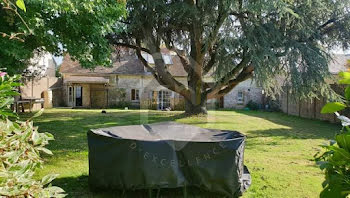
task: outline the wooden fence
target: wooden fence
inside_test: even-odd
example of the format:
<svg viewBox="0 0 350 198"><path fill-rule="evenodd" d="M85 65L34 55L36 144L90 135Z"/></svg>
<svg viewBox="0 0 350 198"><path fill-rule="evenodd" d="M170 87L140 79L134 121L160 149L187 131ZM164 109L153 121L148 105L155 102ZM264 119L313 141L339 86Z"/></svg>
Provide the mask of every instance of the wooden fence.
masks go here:
<svg viewBox="0 0 350 198"><path fill-rule="evenodd" d="M279 99L280 108L283 112L289 115L299 116L299 117L315 119L322 120L324 120L332 122L339 122L334 114L322 114L320 113L323 106L327 103L327 99L325 97L321 97L318 99L315 98L310 100L298 100L291 96L290 92L287 91L289 87L285 87L284 92L280 95L278 101ZM338 94L343 95L344 90L344 86L332 85L332 87ZM344 111L340 113L344 114L342 115L349 115L349 111Z"/></svg>

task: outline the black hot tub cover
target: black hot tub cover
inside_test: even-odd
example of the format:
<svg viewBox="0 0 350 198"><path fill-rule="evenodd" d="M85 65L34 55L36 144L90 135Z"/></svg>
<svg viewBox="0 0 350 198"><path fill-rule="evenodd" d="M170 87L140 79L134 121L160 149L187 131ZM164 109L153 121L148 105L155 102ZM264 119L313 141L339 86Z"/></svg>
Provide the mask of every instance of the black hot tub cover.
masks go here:
<svg viewBox="0 0 350 198"><path fill-rule="evenodd" d="M237 196L241 195L250 185L250 175L243 163L245 136L237 132L233 131L206 129L190 125L181 124L173 122L156 123L156 124L123 126L90 130L88 134L89 156L89 185L92 190L103 189L142 189L175 188L187 186L195 186L199 188L224 195Z"/></svg>

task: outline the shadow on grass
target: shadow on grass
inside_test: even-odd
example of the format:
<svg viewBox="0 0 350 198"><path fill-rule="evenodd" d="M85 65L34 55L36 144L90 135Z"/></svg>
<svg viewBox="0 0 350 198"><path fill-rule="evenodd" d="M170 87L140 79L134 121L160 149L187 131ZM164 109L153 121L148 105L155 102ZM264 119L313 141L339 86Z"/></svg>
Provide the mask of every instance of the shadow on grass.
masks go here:
<svg viewBox="0 0 350 198"><path fill-rule="evenodd" d="M54 135L56 140L54 143L48 145L48 148L57 153L73 151L74 152L83 152L87 151L87 147L86 134L89 129L128 125L151 123L166 121L175 121L181 118L181 122L213 128L217 128L216 125L224 124L230 128L230 120L222 120L218 119L213 121L207 120L203 117L195 118L189 118L179 112L155 112L157 111L145 112L130 111L122 112L112 112L104 114L95 111L77 110L70 112L62 111L45 113L40 117L35 119L35 125L39 126L39 129L42 133L48 131ZM269 137L277 137L289 139L329 139L333 138L335 133L341 129L339 125L329 123L321 121L307 119L286 115L282 113L251 111L234 111L238 114L227 116L232 116L232 120L241 115L259 118L288 128L290 129L273 129L261 130L255 126L245 132L249 140L254 141L254 138ZM220 117L228 117L225 115L217 115ZM252 120L255 122L259 122L259 120ZM28 113L26 116L30 116Z"/></svg>
<svg viewBox="0 0 350 198"><path fill-rule="evenodd" d="M162 112L158 113L150 112L152 113L144 112L118 112L103 114L96 112L93 113L89 112L80 112L78 111L73 114L61 113L60 112L52 114L45 114L40 117L35 119L35 125L39 127L39 131L44 132L49 132L53 134L55 138L54 144L48 144L48 148L53 151L72 151L74 152L87 151L87 139L86 133L91 129L127 125L131 125L169 121L174 121L184 117L184 114L174 113L169 113L169 114Z"/></svg>
<svg viewBox="0 0 350 198"><path fill-rule="evenodd" d="M231 125L232 120L238 117L242 117L240 121L246 119L244 116L256 118L251 119L253 127L249 128L245 132L248 138L247 145L247 149L258 148L262 145L277 146L281 145L280 139L329 139L334 137L334 133L340 130L340 126L335 124L290 116L280 113L261 112L251 111L238 111L234 114L218 112L218 116L216 120L208 120L204 118L187 118L183 119L185 116L179 113L153 112L137 112L133 111L125 112L112 112L104 114L94 111L75 111L69 112L65 111L51 112L46 113L41 117L35 119L35 124L41 132L47 131L53 134L56 140L50 144L48 148L54 151L55 154L64 155L68 152L87 152L87 141L86 134L89 129L96 128L137 124L152 123L166 121L174 121L180 119L180 121L190 124L207 126L211 128L217 128L221 124L224 129L234 129L235 125ZM120 191L97 193L90 192L88 185L88 176L84 175L79 177L64 177L54 180L54 184L63 188L68 193L68 197L156 197L157 190L152 190L152 196L149 196L149 191L136 191L126 192ZM159 197L183 197L183 189L176 189L174 190L161 190ZM284 126L281 128L259 129L260 122L273 123ZM216 195L210 195L210 193L194 190L190 197L219 197ZM265 137L275 137L268 141L261 139ZM243 123L249 127L251 123Z"/></svg>
<svg viewBox="0 0 350 198"><path fill-rule="evenodd" d="M76 197L111 198L154 198L158 197L159 198L181 198L186 196L193 198L202 198L223 197L213 193L201 190L197 188L193 187L185 189L184 188L168 189L163 189L141 190L129 190L97 191L89 191L88 178L87 174L79 177L70 177L58 178L54 180L52 184L56 186L59 186L65 190L68 195L66 197Z"/></svg>
<svg viewBox="0 0 350 198"><path fill-rule="evenodd" d="M232 115L232 120L241 115L245 116L250 117L250 120L246 122L254 122L250 125L254 126L250 129L246 131L248 138L269 137L279 137L289 139L332 139L337 132L341 129L341 125L336 123L331 123L327 121L324 121L293 116L280 112L270 112L256 111L234 110L223 110L220 112L224 114L218 116L226 116L225 112L226 113L233 112L237 114ZM260 126L263 128L264 121L279 125L284 127L280 129L261 129ZM201 122L192 122L192 124L206 124ZM257 119L251 119L251 117L259 118ZM208 124L216 124L214 123L206 123ZM249 125L249 124L245 123L244 125Z"/></svg>
<svg viewBox="0 0 350 198"><path fill-rule="evenodd" d="M283 113L271 112L247 111L238 111L238 113L253 117L261 118L262 119L267 120L276 124L282 125L291 128L289 129L283 129L261 130L253 130L249 131L249 138L264 137L269 137L274 136L292 139L332 139L337 132L341 129L341 124L331 123L330 122L311 119L288 115Z"/></svg>

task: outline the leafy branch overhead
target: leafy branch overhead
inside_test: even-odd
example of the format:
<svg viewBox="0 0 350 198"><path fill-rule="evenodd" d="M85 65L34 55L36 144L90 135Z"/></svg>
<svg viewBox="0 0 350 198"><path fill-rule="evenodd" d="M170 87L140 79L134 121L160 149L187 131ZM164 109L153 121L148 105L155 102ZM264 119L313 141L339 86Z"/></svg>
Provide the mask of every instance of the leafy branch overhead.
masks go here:
<svg viewBox="0 0 350 198"><path fill-rule="evenodd" d="M329 95L334 94L325 80L330 76L327 65L330 60L329 51L332 47L340 45L347 48L350 41L350 2L341 0L331 1L313 0L309 1L286 0L258 1L233 1L229 0L213 1L208 0L194 1L175 1L129 0L127 4L128 15L126 19L118 21L119 30L107 36L111 44L135 49L140 59L157 80L161 84L183 96L186 100L186 104L193 110L202 108L207 99L223 97L241 82L252 77L261 85L268 94L274 94L281 90L282 78L292 88L293 95L310 98L320 95ZM160 55L163 47L175 51L188 75L187 83L180 82L170 74ZM154 66L149 64L142 58L141 53L150 53L155 61ZM214 77L214 81L207 81L208 76Z"/></svg>
<svg viewBox="0 0 350 198"><path fill-rule="evenodd" d="M5 11L7 11L11 13L7 13L7 17L12 18L13 21L14 19L13 17L17 17L21 20L22 24L26 27L26 31L27 31L30 33L32 32L28 26L27 22L26 22L18 11L17 7L26 12L26 7L24 1L25 0L17 0L15 4L12 0L2 0L0 3L1 6L0 9L2 8ZM6 37L11 40L17 40L23 42L24 42L23 36L24 37L26 36L26 32L11 32L9 35L9 33L1 32L0 30L0 35L5 38ZM15 14L12 16L11 15Z"/></svg>
<svg viewBox="0 0 350 198"><path fill-rule="evenodd" d="M116 21L125 15L125 2L113 0L100 0L96 1L84 0L79 1L49 0L42 1L38 0L22 1L24 0L0 0L0 41L0 45L3 46L0 50L0 68L7 68L7 72L11 75L20 73L25 69L29 62L36 52L46 51L56 55L61 55L65 52L69 52L71 56L81 61L82 64L88 67L92 67L98 65L110 65L110 56L111 50L105 36L113 30ZM2 36L6 35L7 40Z"/></svg>

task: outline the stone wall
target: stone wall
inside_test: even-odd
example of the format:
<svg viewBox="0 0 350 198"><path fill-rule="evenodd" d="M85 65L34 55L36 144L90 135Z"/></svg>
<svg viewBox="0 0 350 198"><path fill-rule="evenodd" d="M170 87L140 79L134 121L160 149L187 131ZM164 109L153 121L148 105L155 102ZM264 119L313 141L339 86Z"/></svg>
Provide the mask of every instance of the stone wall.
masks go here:
<svg viewBox="0 0 350 198"><path fill-rule="evenodd" d="M133 107L145 109L157 109L157 96L153 96L154 93L162 90L166 90L171 92L171 108L175 110L184 110L185 104L184 98L177 93L173 92L162 86L150 75L146 76L136 75L110 75L110 82L108 86L101 84L74 84L71 86L78 85L83 87L83 107L88 108L102 108L118 106L121 101L125 101L132 104ZM261 88L257 87L248 80L247 81L240 83L237 87L224 97L224 108L243 108L251 100L260 104L262 103L262 92ZM213 109L217 108L218 99L207 100L207 105L208 109ZM68 105L67 101L68 85L64 85L61 94L66 105ZM238 91L243 91L244 95L244 103L239 105L236 99ZM131 95L132 89L139 90L139 101L132 101ZM176 79L187 86L187 77L178 77ZM120 94L120 90L125 90L125 97L122 98ZM69 75L64 76L68 77Z"/></svg>
<svg viewBox="0 0 350 198"><path fill-rule="evenodd" d="M118 95L114 93L112 89L120 88L125 89L126 93L125 100L134 104L134 106L137 106L143 109L156 109L157 107L156 100L154 100L154 96L152 95L154 91L168 90L168 91L172 92L171 107L173 109L178 109L180 110L184 108L180 108L184 102L180 98L179 94L173 92L162 86L151 76L122 75L124 76L117 76L116 84L111 86L110 91L111 95L110 101L119 101L113 98ZM140 101L131 101L131 89L135 89L139 90ZM186 85L187 85L187 81L185 77L181 77L176 79Z"/></svg>
<svg viewBox="0 0 350 198"><path fill-rule="evenodd" d="M63 88L62 87L58 88L52 89L52 106L55 107L60 107L65 106L63 96L64 98L63 93Z"/></svg>
<svg viewBox="0 0 350 198"><path fill-rule="evenodd" d="M53 103L53 93L52 93L54 89L61 89L62 87L62 79L54 77L44 77L40 79L28 80L24 81L23 86L20 87L21 91L21 96L23 99L28 98L43 98L45 102L44 101L43 107L46 108L50 108L55 106L54 104L62 103L61 98L55 98L55 103ZM41 104L37 103L38 104L33 104L33 110L40 110L42 106Z"/></svg>
<svg viewBox="0 0 350 198"><path fill-rule="evenodd" d="M90 107L93 108L106 108L108 103L107 92L107 88L102 84L92 84L91 83L90 88L91 94L90 92L91 99L91 103Z"/></svg>
<svg viewBox="0 0 350 198"><path fill-rule="evenodd" d="M262 88L257 86L256 86L255 82L250 79L247 80L239 84L230 92L226 95L224 97L224 108L235 108L240 109L244 108L249 101L252 101L258 104L262 104L263 103L263 99ZM242 103L238 102L238 92L243 92L243 101Z"/></svg>
<svg viewBox="0 0 350 198"><path fill-rule="evenodd" d="M63 85L61 90L62 90L60 94L62 96L62 100L61 105L63 102L63 106L71 107L75 106L73 104L69 104L68 99L68 91L69 87L80 86L82 87L82 107L86 108L90 108L91 106L90 95L91 97L91 90L90 90L92 85L88 84L80 83L75 83L73 84L65 84Z"/></svg>

